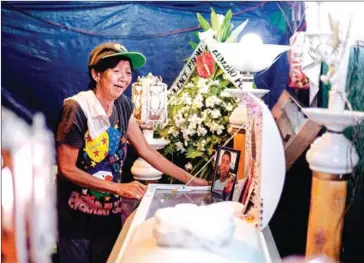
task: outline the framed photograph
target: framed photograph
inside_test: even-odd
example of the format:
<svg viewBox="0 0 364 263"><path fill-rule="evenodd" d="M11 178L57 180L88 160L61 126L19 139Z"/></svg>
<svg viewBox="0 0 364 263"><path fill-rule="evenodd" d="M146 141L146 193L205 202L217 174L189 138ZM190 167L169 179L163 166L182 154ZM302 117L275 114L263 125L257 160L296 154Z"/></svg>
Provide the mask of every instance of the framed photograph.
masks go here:
<svg viewBox="0 0 364 263"><path fill-rule="evenodd" d="M219 197L224 200L231 200L232 198L237 177L237 173L240 157L240 152L241 151L226 147L218 146L217 151L216 165L213 176L213 182L211 187L211 191L214 195Z"/></svg>

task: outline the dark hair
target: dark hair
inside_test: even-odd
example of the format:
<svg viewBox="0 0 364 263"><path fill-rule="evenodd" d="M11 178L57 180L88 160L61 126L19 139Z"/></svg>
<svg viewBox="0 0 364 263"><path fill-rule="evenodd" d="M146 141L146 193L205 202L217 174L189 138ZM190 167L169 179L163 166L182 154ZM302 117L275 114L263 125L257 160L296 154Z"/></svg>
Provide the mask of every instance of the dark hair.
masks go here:
<svg viewBox="0 0 364 263"><path fill-rule="evenodd" d="M232 157L230 152L229 151L225 151L222 156L227 155L228 155L230 162Z"/></svg>
<svg viewBox="0 0 364 263"><path fill-rule="evenodd" d="M129 58L121 56L113 56L115 57L104 58L106 59L101 59L99 63L93 66L89 67L88 73L90 80L88 87L91 90L96 88L96 81L93 79L91 71L94 69L98 72L103 72L107 70L108 69L112 69L116 67L118 63L122 60L126 60L129 61L131 69L133 71L132 64Z"/></svg>

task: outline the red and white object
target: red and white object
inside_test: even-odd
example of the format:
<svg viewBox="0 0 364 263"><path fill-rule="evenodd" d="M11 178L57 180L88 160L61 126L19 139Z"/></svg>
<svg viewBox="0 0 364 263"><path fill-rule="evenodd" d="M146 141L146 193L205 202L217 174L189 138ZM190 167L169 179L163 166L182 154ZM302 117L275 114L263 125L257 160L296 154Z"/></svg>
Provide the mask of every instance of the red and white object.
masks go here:
<svg viewBox="0 0 364 263"><path fill-rule="evenodd" d="M291 49L288 54L289 66L289 84L288 84L290 88L303 89L308 89L310 86L309 78L302 72L303 59L304 47L304 43L305 37L304 32L295 32L290 39L290 43Z"/></svg>

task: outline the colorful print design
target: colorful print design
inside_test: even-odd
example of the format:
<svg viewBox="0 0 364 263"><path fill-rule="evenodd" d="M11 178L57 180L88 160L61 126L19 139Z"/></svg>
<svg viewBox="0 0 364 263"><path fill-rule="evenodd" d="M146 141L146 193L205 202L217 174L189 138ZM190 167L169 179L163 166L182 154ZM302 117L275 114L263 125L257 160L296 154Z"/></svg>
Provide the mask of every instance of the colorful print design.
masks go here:
<svg viewBox="0 0 364 263"><path fill-rule="evenodd" d="M107 156L109 147L109 136L107 132L106 131L96 138L96 139L92 140L89 134L88 130L85 135L85 151L90 159L95 162L93 165L100 162Z"/></svg>
<svg viewBox="0 0 364 263"><path fill-rule="evenodd" d="M91 139L87 130L84 139L84 146L81 160L80 161L81 166L86 172L99 179L116 182L121 182L121 178L123 163L126 156L127 144L126 135L123 129L116 123L114 126L110 126L108 129L95 139ZM90 189L83 189L79 192L73 191L71 194L68 202L70 207L75 210L79 210L85 213L100 215L108 215L111 213L120 213L122 208L119 196L104 192L95 191Z"/></svg>

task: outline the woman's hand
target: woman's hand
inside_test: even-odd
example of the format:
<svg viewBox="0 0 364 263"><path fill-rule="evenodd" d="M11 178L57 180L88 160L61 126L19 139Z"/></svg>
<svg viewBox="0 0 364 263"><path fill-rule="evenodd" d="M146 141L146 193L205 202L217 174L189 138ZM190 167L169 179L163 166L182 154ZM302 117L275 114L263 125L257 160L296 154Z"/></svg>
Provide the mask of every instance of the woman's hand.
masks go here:
<svg viewBox="0 0 364 263"><path fill-rule="evenodd" d="M117 184L116 193L121 196L125 198L135 199L140 200L144 195L146 191L147 187L147 186L137 181L132 181L134 182Z"/></svg>

